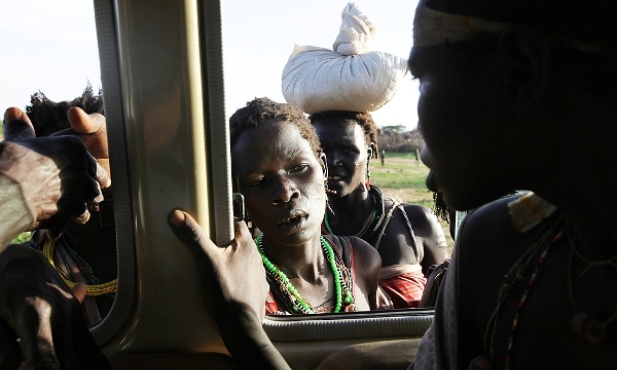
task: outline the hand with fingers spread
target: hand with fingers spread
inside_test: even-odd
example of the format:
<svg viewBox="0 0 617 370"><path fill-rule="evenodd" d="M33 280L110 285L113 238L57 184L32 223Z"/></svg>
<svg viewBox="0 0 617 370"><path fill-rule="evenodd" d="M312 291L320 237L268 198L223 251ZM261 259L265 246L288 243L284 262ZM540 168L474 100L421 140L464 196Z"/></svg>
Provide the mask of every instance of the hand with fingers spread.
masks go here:
<svg viewBox="0 0 617 370"><path fill-rule="evenodd" d="M191 250L199 267L205 291L208 297L208 308L220 330L222 338L231 355L238 361L242 368L279 369L290 369L282 356L271 343L260 323L265 314L265 302L268 292L268 286L262 261L249 230L244 222L236 222L235 240L229 246L219 247L206 237L198 223L188 214L179 210L173 210L169 216L169 223L176 236Z"/></svg>
<svg viewBox="0 0 617 370"><path fill-rule="evenodd" d="M0 248L4 248L13 237L25 230L44 228L57 235L70 217L80 224L87 222L90 216L89 210L97 210L99 204L103 199L100 189L109 187L111 183L109 175L88 152L84 143L75 136L65 136L36 138L33 126L26 114L18 108L8 108L4 116L4 130L5 140L0 143L0 179L3 208L10 216L2 218L6 221L0 228L2 243ZM94 126L96 122L89 122L90 116L75 111L75 120L79 127Z"/></svg>

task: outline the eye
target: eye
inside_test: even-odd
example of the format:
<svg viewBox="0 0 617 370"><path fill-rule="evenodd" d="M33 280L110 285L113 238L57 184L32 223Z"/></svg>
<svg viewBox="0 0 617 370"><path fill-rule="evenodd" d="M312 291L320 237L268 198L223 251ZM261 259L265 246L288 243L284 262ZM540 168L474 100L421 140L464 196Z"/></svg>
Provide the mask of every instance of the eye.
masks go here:
<svg viewBox="0 0 617 370"><path fill-rule="evenodd" d="M357 147L353 146L346 146L342 148L341 147L341 151L346 154L350 154L354 155L359 153L359 151Z"/></svg>
<svg viewBox="0 0 617 370"><path fill-rule="evenodd" d="M255 187L261 185L265 182L265 177L261 176L253 179L248 180L246 183L251 187Z"/></svg>
<svg viewBox="0 0 617 370"><path fill-rule="evenodd" d="M287 172L290 173L296 173L301 172L307 168L309 166L306 164L301 164L293 167Z"/></svg>

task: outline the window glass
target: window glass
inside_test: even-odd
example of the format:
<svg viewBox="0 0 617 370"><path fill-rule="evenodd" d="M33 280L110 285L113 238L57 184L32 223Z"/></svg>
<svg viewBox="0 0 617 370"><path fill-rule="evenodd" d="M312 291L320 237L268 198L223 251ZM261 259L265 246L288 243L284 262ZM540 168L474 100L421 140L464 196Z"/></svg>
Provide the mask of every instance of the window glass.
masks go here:
<svg viewBox="0 0 617 370"><path fill-rule="evenodd" d="M286 0L268 0L257 2L221 2L222 12L226 113L228 117L256 97L267 97L277 102L285 102L282 87L282 74L295 45L304 45L332 49L341 27L341 14L349 2L322 0L296 3L292 7ZM433 207L432 193L427 192L424 182L428 170L421 162L418 156L421 138L417 131L417 117L418 81L414 80L407 74L392 98L385 106L371 113L378 128L378 138L383 160L374 159L369 167L372 172L371 183L381 186L383 193L394 197L399 196L403 201ZM384 2L355 2L375 26L376 32L369 50L392 54L407 59L412 43L412 18L417 4L417 0L388 0ZM448 223L442 220L442 224L450 249L454 243L448 234ZM391 177L397 172L402 176L407 176L403 185L396 185L398 179ZM394 132L400 142L388 141L387 132ZM389 152L406 145L407 149L394 153ZM411 175L408 168L414 171ZM413 181L415 185L407 185Z"/></svg>
<svg viewBox="0 0 617 370"><path fill-rule="evenodd" d="M2 84L0 91L0 108L19 107L29 114L37 132L37 136L44 136L70 126L66 114L69 105L76 105L85 109L87 113L104 112L102 96L98 47L93 5L91 1L65 0L51 2L26 0L3 3L3 20L0 25L4 55L0 60L0 80ZM88 287L84 307L87 322L91 325L101 322L111 309L117 285L115 228L111 192L107 188L104 193L106 199L101 206L101 212L93 213L89 222L84 226L68 223L58 241L49 241L41 231L22 235L22 240L35 248L41 249L54 260L55 267L69 285L75 282L84 282ZM106 155L90 147L92 153L102 165L109 166L109 161Z"/></svg>

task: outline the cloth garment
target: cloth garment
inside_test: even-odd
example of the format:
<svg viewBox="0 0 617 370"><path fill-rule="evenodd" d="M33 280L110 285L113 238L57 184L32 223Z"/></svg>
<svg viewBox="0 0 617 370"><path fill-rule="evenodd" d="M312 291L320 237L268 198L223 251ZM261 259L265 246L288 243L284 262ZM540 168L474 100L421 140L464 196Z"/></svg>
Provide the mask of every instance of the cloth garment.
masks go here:
<svg viewBox="0 0 617 370"><path fill-rule="evenodd" d="M418 264L414 265L394 265L383 267L380 273L379 286L390 298L393 309L418 307L424 290L427 284L427 280L422 271L422 267Z"/></svg>
<svg viewBox="0 0 617 370"><path fill-rule="evenodd" d="M393 309L418 307L427 283L427 279L422 272L422 268L420 264L413 265L394 265L382 267L378 289L378 309L382 310ZM379 250L381 241L394 214L398 210L405 221L412 245L410 246L418 260L419 252L415 237L415 233L406 212L400 199L389 199L394 203L385 216L376 235L376 241L373 242L376 249ZM372 186L369 192L377 192L380 196L373 199L380 199L382 203L386 200L381 196L381 192L376 186Z"/></svg>

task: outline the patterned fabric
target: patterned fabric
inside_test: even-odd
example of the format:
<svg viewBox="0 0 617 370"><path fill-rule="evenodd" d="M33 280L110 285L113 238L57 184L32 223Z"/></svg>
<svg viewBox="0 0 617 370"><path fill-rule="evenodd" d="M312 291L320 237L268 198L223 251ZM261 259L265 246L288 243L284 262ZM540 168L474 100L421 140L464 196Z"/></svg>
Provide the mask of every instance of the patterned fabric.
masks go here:
<svg viewBox="0 0 617 370"><path fill-rule="evenodd" d="M349 238L327 235L326 237L330 242L336 255L335 255L337 266L343 276L347 276L346 283L352 287L352 293L355 301L356 294L355 277L355 268L353 252L353 247ZM265 304L265 310L267 315L290 315L292 313L284 308L284 304L279 304L276 299L282 299L281 295L277 294L278 289L275 282L268 278L270 289ZM330 299L324 303L321 307L313 307L315 313L330 313L334 308L334 299ZM353 310L354 305L352 304L342 310L346 312ZM340 245L343 253L341 254L337 245Z"/></svg>
<svg viewBox="0 0 617 370"><path fill-rule="evenodd" d="M382 268L380 275L379 286L389 297L392 303L392 308L397 309L418 307L424 290L427 284L427 280L423 273L420 264L416 265L393 265Z"/></svg>
<svg viewBox="0 0 617 370"><path fill-rule="evenodd" d="M539 196L532 192L527 192L516 200L508 204L512 218L513 227L522 233L531 229L547 218L556 211L556 207Z"/></svg>

